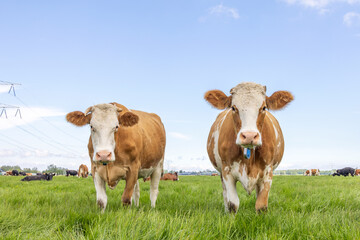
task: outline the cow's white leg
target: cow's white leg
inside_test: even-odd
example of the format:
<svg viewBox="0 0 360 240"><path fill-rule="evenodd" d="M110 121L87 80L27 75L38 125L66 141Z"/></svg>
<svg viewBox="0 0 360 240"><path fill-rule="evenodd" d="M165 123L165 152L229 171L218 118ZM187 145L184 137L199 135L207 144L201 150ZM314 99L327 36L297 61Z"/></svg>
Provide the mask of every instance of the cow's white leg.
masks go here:
<svg viewBox="0 0 360 240"><path fill-rule="evenodd" d="M107 204L107 200L106 189L105 181L101 179L101 178L97 172L95 172L94 181L96 192L97 201L97 205L102 209L102 212L104 212Z"/></svg>
<svg viewBox="0 0 360 240"><path fill-rule="evenodd" d="M134 191L132 196L132 200L133 200L136 207L140 206L139 205L140 191L139 182L138 179L134 187Z"/></svg>
<svg viewBox="0 0 360 240"><path fill-rule="evenodd" d="M232 212L236 213L239 207L239 200L236 189L236 181L231 174L226 174L228 175L223 175L223 182L225 186L226 190L227 206L228 210L231 212ZM225 202L225 197L224 200Z"/></svg>
<svg viewBox="0 0 360 240"><path fill-rule="evenodd" d="M269 193L271 186L272 181L272 177L268 176L265 177L265 178L256 185L256 193L257 197L255 207L257 212L266 211L268 206L268 201Z"/></svg>
<svg viewBox="0 0 360 240"><path fill-rule="evenodd" d="M221 178L223 190L223 195L225 210L227 212L229 211L228 206L227 192L226 187L224 183L223 177L221 176L220 176Z"/></svg>
<svg viewBox="0 0 360 240"><path fill-rule="evenodd" d="M158 194L158 188L161 176L162 168L162 166L158 166L151 175L150 189L150 193L151 207L155 208L156 201ZM161 165L163 164L158 164Z"/></svg>

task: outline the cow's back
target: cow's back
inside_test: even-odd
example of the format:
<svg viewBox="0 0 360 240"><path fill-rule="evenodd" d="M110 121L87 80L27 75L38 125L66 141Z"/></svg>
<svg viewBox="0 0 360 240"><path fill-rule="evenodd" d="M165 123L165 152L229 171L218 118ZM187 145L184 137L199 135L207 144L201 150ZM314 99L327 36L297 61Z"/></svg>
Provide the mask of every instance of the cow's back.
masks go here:
<svg viewBox="0 0 360 240"><path fill-rule="evenodd" d="M139 155L141 162L141 168L148 168L154 166L154 162L158 162L159 160L163 158L164 154L166 141L165 130L162 122L159 116L153 113L148 113L135 110L131 111L139 117L138 125L137 123L134 127L134 130L139 132L138 133L137 137L140 138L138 144Z"/></svg>

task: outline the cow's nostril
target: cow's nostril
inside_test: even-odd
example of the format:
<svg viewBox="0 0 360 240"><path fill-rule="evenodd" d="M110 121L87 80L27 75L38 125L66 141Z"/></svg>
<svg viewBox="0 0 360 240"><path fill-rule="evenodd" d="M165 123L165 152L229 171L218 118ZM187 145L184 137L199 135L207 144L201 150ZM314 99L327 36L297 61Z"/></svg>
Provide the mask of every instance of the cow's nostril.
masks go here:
<svg viewBox="0 0 360 240"><path fill-rule="evenodd" d="M241 132L241 137L244 139L246 139L246 135L242 133Z"/></svg>

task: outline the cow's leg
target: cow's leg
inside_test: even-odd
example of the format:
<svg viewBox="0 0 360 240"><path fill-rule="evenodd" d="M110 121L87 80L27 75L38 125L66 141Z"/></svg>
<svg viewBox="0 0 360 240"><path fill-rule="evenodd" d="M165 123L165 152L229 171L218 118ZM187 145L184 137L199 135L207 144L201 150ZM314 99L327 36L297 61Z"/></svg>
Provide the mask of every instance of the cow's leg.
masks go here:
<svg viewBox="0 0 360 240"><path fill-rule="evenodd" d="M162 164L158 164L161 165L157 167L151 175L150 186L150 193L151 207L155 208L155 206L158 194L159 193L158 188L161 176L162 170Z"/></svg>
<svg viewBox="0 0 360 240"><path fill-rule="evenodd" d="M221 181L222 183L223 191L223 195L225 210L227 212L229 211L228 204L227 194L226 187L224 183L224 181L222 175L220 174Z"/></svg>
<svg viewBox="0 0 360 240"><path fill-rule="evenodd" d="M223 182L225 186L226 190L226 203L227 207L225 206L229 211L229 212L233 212L236 213L239 207L239 200L236 189L236 181L231 174L228 174L224 175L223 173ZM224 200L225 202L225 197Z"/></svg>
<svg viewBox="0 0 360 240"><path fill-rule="evenodd" d="M256 193L257 197L255 207L257 212L266 211L268 206L268 201L269 193L271 186L272 181L272 177L268 176L266 176L263 180L257 183L256 188Z"/></svg>
<svg viewBox="0 0 360 240"><path fill-rule="evenodd" d="M107 200L106 189L105 181L102 179L101 178L97 172L95 172L94 181L96 192L97 200L97 204L102 210L102 212L104 212L107 204Z"/></svg>
<svg viewBox="0 0 360 240"><path fill-rule="evenodd" d="M138 180L138 174L137 170L133 171L130 170L127 174L126 179L126 183L124 191L122 197L122 202L124 206L132 205L131 204L131 200L135 187L136 184Z"/></svg>
<svg viewBox="0 0 360 240"><path fill-rule="evenodd" d="M140 191L139 182L138 179L135 185L134 190L132 197L133 200L136 207L140 206L139 205Z"/></svg>

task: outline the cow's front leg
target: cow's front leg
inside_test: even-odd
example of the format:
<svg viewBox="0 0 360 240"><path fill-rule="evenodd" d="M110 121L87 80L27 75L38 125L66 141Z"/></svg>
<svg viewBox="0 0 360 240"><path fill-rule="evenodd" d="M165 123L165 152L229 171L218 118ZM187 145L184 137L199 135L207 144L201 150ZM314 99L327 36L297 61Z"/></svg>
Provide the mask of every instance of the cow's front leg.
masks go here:
<svg viewBox="0 0 360 240"><path fill-rule="evenodd" d="M134 190L136 184L138 179L138 172L136 171L132 171L130 170L127 175L126 178L126 183L124 191L122 197L122 202L124 206L132 205L131 204L131 200Z"/></svg>
<svg viewBox="0 0 360 240"><path fill-rule="evenodd" d="M225 208L226 209L230 212L236 213L239 207L239 200L236 189L236 181L233 176L229 173L224 173L223 171L222 175L223 189L224 189L223 194L224 198Z"/></svg>
<svg viewBox="0 0 360 240"><path fill-rule="evenodd" d="M159 184L161 176L162 170L163 170L162 165L162 161L164 160L161 160L161 161L157 167L151 175L150 189L150 193L151 207L154 208L155 208L157 197L159 192L158 189Z"/></svg>
<svg viewBox="0 0 360 240"><path fill-rule="evenodd" d="M103 180L97 172L95 172L94 181L96 192L97 201L97 205L101 208L102 212L104 212L107 204L106 185L105 181Z"/></svg>
<svg viewBox="0 0 360 240"><path fill-rule="evenodd" d="M140 206L139 205L140 191L139 182L138 179L135 185L133 194L132 198L136 207Z"/></svg>
<svg viewBox="0 0 360 240"><path fill-rule="evenodd" d="M256 203L255 207L257 212L267 211L268 205L268 201L269 193L271 186L272 181L272 177L268 176L266 177L256 185L256 194L257 196Z"/></svg>

